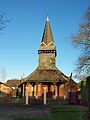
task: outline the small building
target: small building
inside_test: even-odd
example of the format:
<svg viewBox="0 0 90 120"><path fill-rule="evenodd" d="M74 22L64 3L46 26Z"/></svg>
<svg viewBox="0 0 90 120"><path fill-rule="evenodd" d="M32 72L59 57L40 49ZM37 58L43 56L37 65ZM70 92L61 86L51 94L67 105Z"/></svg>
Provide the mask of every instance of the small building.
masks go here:
<svg viewBox="0 0 90 120"><path fill-rule="evenodd" d="M18 86L20 85L22 81L17 79L10 79L12 80L7 80L6 85L12 88L12 94L11 92L12 97L17 97L18 95ZM20 94L21 94L21 93L20 92Z"/></svg>
<svg viewBox="0 0 90 120"><path fill-rule="evenodd" d="M11 96L12 88L1 82L0 83L0 97Z"/></svg>
<svg viewBox="0 0 90 120"><path fill-rule="evenodd" d="M7 80L6 85L12 88L13 89L17 89L19 84L23 81L16 79L10 79L12 80Z"/></svg>

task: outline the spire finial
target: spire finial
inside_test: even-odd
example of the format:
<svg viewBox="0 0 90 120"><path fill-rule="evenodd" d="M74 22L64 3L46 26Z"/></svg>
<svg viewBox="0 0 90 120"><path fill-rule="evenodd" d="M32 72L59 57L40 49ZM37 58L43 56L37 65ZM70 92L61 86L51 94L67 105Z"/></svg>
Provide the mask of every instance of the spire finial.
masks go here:
<svg viewBox="0 0 90 120"><path fill-rule="evenodd" d="M48 9L46 9L46 21L49 21L48 14Z"/></svg>
<svg viewBox="0 0 90 120"><path fill-rule="evenodd" d="M47 21L49 22L49 19L47 15L46 20Z"/></svg>

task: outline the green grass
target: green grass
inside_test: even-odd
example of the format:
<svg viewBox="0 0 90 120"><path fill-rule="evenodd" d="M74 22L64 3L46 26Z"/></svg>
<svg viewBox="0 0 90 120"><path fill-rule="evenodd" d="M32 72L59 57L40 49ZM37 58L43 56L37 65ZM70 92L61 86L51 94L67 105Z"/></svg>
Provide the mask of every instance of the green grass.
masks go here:
<svg viewBox="0 0 90 120"><path fill-rule="evenodd" d="M55 104L57 105L52 105L51 108L51 115L47 118L38 118L24 119L16 119L19 120L83 120L82 117L84 114L86 110L87 112L87 108L86 107L74 106L67 105Z"/></svg>

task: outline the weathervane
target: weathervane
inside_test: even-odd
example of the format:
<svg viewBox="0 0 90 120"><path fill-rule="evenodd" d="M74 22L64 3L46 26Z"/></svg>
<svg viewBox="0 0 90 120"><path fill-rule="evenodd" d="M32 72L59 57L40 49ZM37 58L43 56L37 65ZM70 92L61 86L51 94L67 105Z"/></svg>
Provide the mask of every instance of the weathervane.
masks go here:
<svg viewBox="0 0 90 120"><path fill-rule="evenodd" d="M48 16L48 9L46 9L46 16Z"/></svg>
<svg viewBox="0 0 90 120"><path fill-rule="evenodd" d="M46 9L46 20L49 21L48 14L48 9Z"/></svg>

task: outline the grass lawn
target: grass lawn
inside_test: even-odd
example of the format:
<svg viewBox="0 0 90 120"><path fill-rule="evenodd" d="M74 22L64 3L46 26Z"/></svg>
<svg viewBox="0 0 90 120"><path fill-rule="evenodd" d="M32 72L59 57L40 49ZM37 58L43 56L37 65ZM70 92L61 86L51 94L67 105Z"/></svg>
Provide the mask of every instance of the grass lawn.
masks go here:
<svg viewBox="0 0 90 120"><path fill-rule="evenodd" d="M55 105L50 106L51 108L51 115L47 118L38 118L24 119L16 119L19 120L83 120L82 117L85 113L85 111L88 109L85 107L78 106L74 106L66 105L57 104Z"/></svg>

